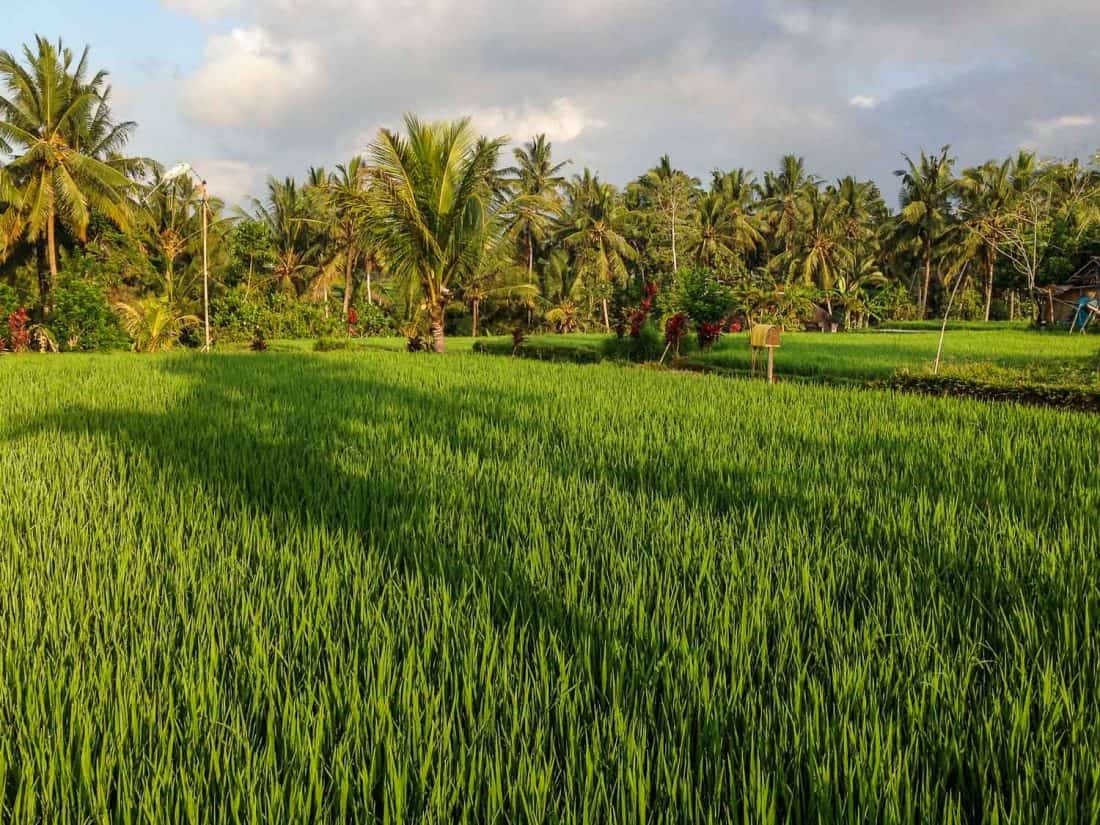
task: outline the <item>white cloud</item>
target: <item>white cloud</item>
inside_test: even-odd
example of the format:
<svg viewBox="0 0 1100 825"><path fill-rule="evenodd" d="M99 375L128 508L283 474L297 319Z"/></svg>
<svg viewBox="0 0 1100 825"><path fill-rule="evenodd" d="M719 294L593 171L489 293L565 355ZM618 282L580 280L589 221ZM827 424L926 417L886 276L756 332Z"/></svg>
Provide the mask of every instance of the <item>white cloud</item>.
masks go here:
<svg viewBox="0 0 1100 825"><path fill-rule="evenodd" d="M900 152L952 143L964 164L1011 152L1027 139L1043 145L1044 151L1075 153L1091 134L1083 120L1093 111L1100 71L1085 59L1100 15L1096 0L1053 0L1060 14L1039 14L1024 0L935 0L903 6L863 0L750 0L731 15L719 4L695 0L560 0L556 3L492 0L160 0L208 19L224 13L244 21L208 30L205 58L181 83L182 127L162 129L181 144L171 155L240 158L266 174L300 176L311 164L331 166L367 145L379 124L399 129L404 111L430 118L472 115L480 131L521 141L544 131L577 166L591 165L617 184L630 180L667 151L681 167L702 176L715 165L770 169L784 152L803 154L818 174L874 176L889 191ZM979 26L996 7L995 24Z"/></svg>
<svg viewBox="0 0 1100 825"><path fill-rule="evenodd" d="M265 127L278 125L325 85L319 46L311 43L279 43L262 27L234 28L229 34L213 36L208 44L205 62L198 72L186 79L182 94L184 110L191 118L210 125Z"/></svg>
<svg viewBox="0 0 1100 825"><path fill-rule="evenodd" d="M207 183L211 198L219 198L230 205L246 205L250 197L258 193L264 177L262 171L256 166L246 161L208 158L195 161L194 166L196 173L203 176Z"/></svg>
<svg viewBox="0 0 1100 825"><path fill-rule="evenodd" d="M228 15L241 10L242 4L239 0L162 0L163 6L187 14L203 22L211 22L222 18Z"/></svg>
<svg viewBox="0 0 1100 825"><path fill-rule="evenodd" d="M1072 114L1074 115L1066 115L1051 119L1033 122L1033 128L1038 132L1043 132L1048 133L1068 129L1092 126L1096 123L1096 119L1090 115Z"/></svg>
<svg viewBox="0 0 1100 825"><path fill-rule="evenodd" d="M472 116L473 123L483 132L491 136L506 135L515 141L524 141L537 134L544 134L553 142L564 143L574 140L587 130L604 126L603 122L591 116L589 112L569 98L563 97L555 100L547 107L539 108L530 106L476 110Z"/></svg>

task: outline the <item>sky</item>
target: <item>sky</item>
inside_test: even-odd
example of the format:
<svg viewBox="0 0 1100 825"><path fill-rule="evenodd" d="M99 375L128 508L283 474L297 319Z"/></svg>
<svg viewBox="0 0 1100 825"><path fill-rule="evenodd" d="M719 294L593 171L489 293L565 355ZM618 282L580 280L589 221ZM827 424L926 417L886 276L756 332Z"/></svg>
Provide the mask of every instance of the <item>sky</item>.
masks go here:
<svg viewBox="0 0 1100 825"><path fill-rule="evenodd" d="M575 173L588 166L622 185L669 153L674 165L705 180L714 168L774 169L783 153L801 154L811 170L828 181L847 174L876 180L892 200L903 155L950 145L963 165L1029 148L1047 156L1088 158L1100 148L1100 2L1090 0L970 0L789 2L718 0L99 0L0 0L5 9L0 48L15 51L39 33L91 51L92 65L110 71L116 115L140 124L130 150L168 164L187 160L209 181L213 192L238 205L262 191L267 176L304 175L309 166L333 166L363 151L380 127L399 128L405 111L429 120L469 115L482 132L522 142L544 131Z"/></svg>

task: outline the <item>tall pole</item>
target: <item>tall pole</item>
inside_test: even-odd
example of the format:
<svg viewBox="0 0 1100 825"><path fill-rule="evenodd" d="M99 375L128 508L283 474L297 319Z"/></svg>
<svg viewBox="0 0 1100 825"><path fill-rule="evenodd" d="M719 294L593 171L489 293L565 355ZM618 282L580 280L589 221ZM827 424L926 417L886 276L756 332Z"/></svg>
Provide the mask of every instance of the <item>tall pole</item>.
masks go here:
<svg viewBox="0 0 1100 825"><path fill-rule="evenodd" d="M206 180L202 180L201 185L202 215L203 274L204 310L204 317L205 339L204 352L209 352L211 347L209 312L208 265L208 232L207 223L208 219L207 190Z"/></svg>

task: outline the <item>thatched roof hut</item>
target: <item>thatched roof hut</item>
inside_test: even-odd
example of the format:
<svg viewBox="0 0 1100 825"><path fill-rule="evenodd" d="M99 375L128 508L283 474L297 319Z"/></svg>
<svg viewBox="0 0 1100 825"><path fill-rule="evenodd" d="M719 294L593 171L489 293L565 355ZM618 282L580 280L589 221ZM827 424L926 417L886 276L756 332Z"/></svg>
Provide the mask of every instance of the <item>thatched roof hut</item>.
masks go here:
<svg viewBox="0 0 1100 825"><path fill-rule="evenodd" d="M1040 288L1039 293L1040 324L1051 324L1068 325L1072 323L1078 310L1079 299L1083 297L1100 298L1100 257L1093 257L1064 283Z"/></svg>

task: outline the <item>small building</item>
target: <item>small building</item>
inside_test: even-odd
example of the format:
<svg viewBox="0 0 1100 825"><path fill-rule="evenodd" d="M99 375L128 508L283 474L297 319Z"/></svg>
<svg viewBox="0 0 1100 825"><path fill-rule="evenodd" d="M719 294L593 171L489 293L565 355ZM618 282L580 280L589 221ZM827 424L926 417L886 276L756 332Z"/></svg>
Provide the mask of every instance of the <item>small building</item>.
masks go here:
<svg viewBox="0 0 1100 825"><path fill-rule="evenodd" d="M1063 284L1040 287L1038 293L1040 324L1045 325L1055 324L1069 327L1078 312L1079 301L1082 297L1091 298L1100 298L1100 256L1092 258Z"/></svg>

